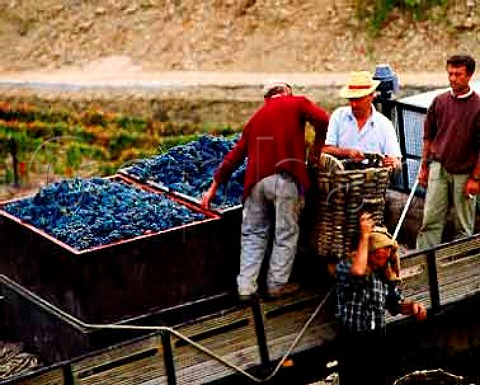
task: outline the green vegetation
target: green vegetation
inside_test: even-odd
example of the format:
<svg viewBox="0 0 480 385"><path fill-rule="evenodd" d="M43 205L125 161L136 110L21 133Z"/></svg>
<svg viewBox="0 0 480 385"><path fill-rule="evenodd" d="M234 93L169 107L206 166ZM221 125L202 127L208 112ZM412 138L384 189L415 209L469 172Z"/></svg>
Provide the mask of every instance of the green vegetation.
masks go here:
<svg viewBox="0 0 480 385"><path fill-rule="evenodd" d="M434 7L445 7L449 4L447 0L356 0L357 17L363 20L367 20L374 33L380 31L389 18L390 14L396 9L401 11L410 13L415 20L421 20L427 18L427 12Z"/></svg>
<svg viewBox="0 0 480 385"><path fill-rule="evenodd" d="M21 183L47 176L50 181L53 177L92 176L102 176L114 174L118 168L135 160L167 151L172 147L197 139L201 134L230 135L241 129L226 124L159 121L138 116L128 116L110 113L92 109L84 112L48 110L24 104L12 104L4 102L0 104L0 185L12 183L13 177L13 160L12 153L15 152L18 163L17 168Z"/></svg>

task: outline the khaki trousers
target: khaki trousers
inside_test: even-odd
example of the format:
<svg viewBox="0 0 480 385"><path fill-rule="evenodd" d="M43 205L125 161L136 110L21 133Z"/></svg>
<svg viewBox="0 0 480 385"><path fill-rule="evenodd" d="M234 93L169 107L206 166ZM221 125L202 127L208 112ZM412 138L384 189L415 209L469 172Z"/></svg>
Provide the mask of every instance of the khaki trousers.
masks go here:
<svg viewBox="0 0 480 385"><path fill-rule="evenodd" d="M455 228L456 232L455 237L459 238L472 235L474 230L475 213L476 205L476 197L470 198L466 197L464 190L469 174L451 174L446 171L440 163L433 161L429 167L428 184L424 207L423 221L417 237L417 248L422 249L432 247L442 242L442 236L449 208L449 202L451 199L455 212Z"/></svg>

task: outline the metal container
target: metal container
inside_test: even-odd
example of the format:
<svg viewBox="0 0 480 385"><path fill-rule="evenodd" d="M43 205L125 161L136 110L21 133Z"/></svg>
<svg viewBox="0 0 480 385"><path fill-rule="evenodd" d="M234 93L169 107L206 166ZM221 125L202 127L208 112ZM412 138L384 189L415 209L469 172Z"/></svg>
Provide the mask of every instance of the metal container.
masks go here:
<svg viewBox="0 0 480 385"><path fill-rule="evenodd" d="M231 254L218 242L223 231L220 217L212 212L202 211L207 219L167 230L80 251L76 250L4 211L0 210L0 240L2 247L0 262L0 271L38 295L68 313L86 322L96 323L121 321L229 291L234 287L235 281L231 267L232 253L238 252L235 245L230 245ZM152 191L147 186L140 186L115 175L114 180ZM167 194L166 197L197 211L202 210ZM2 202L1 208L8 202Z"/></svg>
<svg viewBox="0 0 480 385"><path fill-rule="evenodd" d="M219 208L211 207L209 211L221 217L220 234L218 241L218 245L221 249L223 254L228 255L229 263L227 267L229 276L238 274L239 268L241 240L241 230L243 206L241 204L233 206L228 206ZM172 189L161 183L150 181L145 181L146 185L153 189L170 195L184 202L188 202L202 211L200 200L196 198ZM144 184L133 175L128 172L128 168L120 170L120 174L126 179L141 185Z"/></svg>

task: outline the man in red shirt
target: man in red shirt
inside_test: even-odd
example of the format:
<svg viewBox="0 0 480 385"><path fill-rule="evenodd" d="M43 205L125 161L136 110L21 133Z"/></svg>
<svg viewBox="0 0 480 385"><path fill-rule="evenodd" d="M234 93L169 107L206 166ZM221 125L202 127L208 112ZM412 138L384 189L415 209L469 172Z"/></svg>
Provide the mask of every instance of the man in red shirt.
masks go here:
<svg viewBox="0 0 480 385"><path fill-rule="evenodd" d="M267 295L275 298L292 292L298 289L298 285L288 283L296 252L299 233L298 221L303 202L304 193L311 186L305 163L305 126L308 121L315 129L315 139L312 150L319 152L324 143L328 124L328 116L325 111L303 96L293 96L289 83L276 81L268 83L264 88L264 104L248 121L238 143L226 156L214 175L213 182L203 198L202 203L204 207L208 208L217 191L218 186L228 181L233 171L247 159L243 198L244 203L241 242L240 272L237 277L238 293L241 299L248 299L257 293L257 281L263 258L267 249L270 228L274 225L274 237L267 277Z"/></svg>

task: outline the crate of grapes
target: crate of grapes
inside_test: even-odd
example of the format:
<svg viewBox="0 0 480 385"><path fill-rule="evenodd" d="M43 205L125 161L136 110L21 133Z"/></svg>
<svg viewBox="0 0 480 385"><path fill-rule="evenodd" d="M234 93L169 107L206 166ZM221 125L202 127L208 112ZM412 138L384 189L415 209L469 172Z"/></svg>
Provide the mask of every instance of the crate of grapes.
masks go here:
<svg viewBox="0 0 480 385"><path fill-rule="evenodd" d="M138 160L126 167L119 170L120 174L132 180L149 186L157 190L166 192L184 201L190 202L198 208L201 204L202 194L208 189L215 171L222 161L224 157L233 147L238 139L238 137L227 138L219 136L205 135L194 141L174 147L165 153L152 157ZM219 186L216 196L211 205L210 211L221 215L221 232L218 244L225 253L230 255L231 269L238 269L240 254L240 239L242 216L242 199L245 168L245 162L233 174L228 182L224 185Z"/></svg>
<svg viewBox="0 0 480 385"><path fill-rule="evenodd" d="M155 188L169 193L195 205L200 205L202 195L207 189L212 181L213 174L222 161L225 155L232 149L238 138L236 137L228 138L206 135L186 144L174 147L164 154L137 160L131 164L119 170L119 173L139 183L143 183ZM213 202L211 210L223 215L228 212L241 210L241 202L245 169L245 164L235 171L226 185L220 186Z"/></svg>
<svg viewBox="0 0 480 385"><path fill-rule="evenodd" d="M46 300L78 318L88 322L112 322L134 317L150 312L176 306L231 290L234 285L236 269L218 243L220 229L219 216L171 196L137 184L118 175L110 178L73 179L60 181L46 186L33 196L0 203L0 220L2 251L0 266L2 272Z"/></svg>

